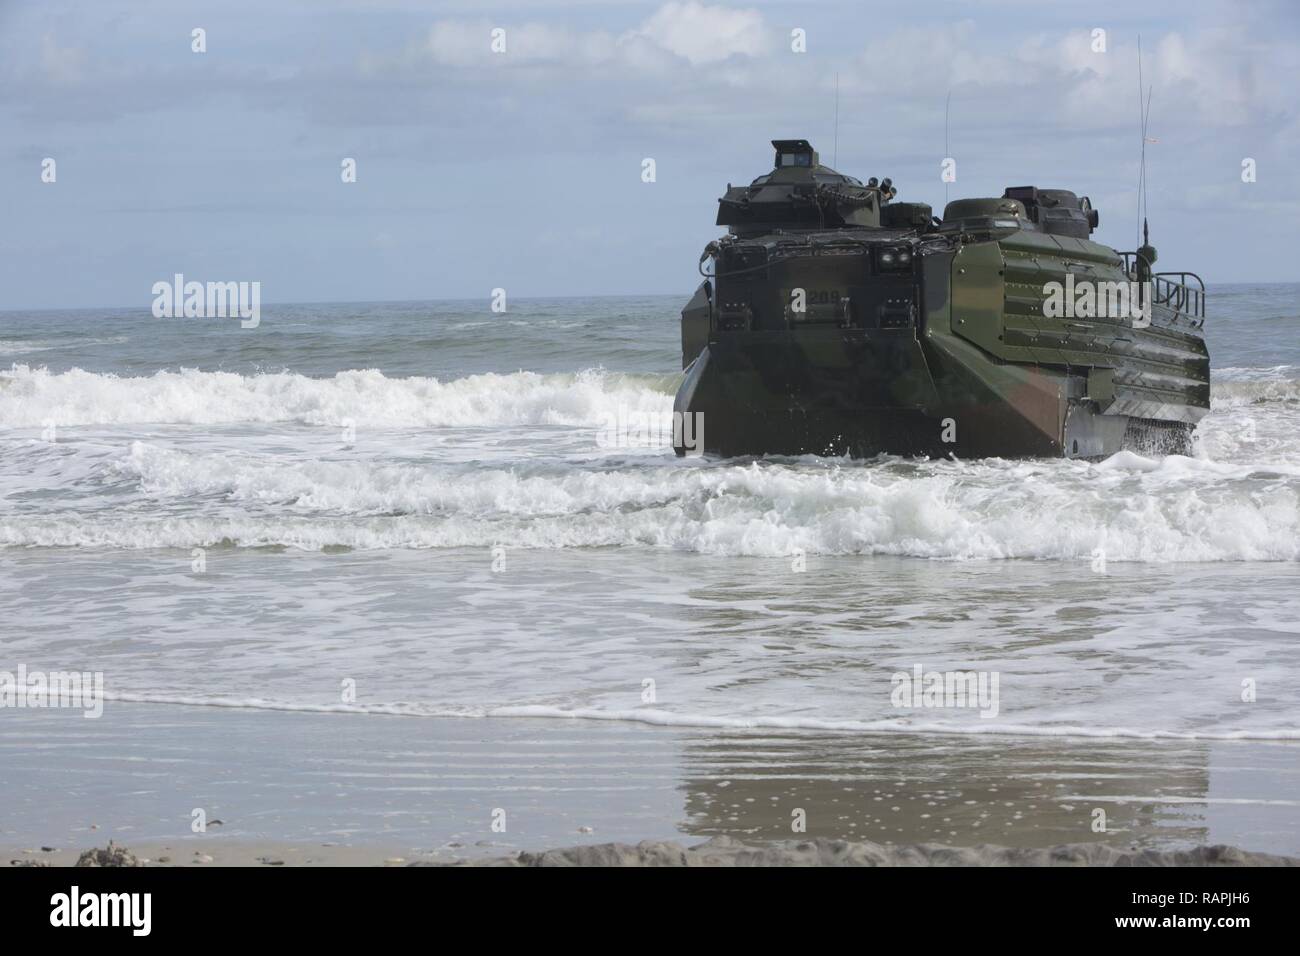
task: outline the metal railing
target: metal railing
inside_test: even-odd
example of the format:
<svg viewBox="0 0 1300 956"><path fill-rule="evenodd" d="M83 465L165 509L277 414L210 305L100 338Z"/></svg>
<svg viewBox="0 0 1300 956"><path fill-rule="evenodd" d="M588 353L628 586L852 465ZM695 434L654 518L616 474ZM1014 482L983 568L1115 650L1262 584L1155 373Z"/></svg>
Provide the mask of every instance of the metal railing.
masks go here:
<svg viewBox="0 0 1300 956"><path fill-rule="evenodd" d="M1166 272L1153 274L1153 296L1156 304L1164 305L1179 314L1184 314L1203 321L1205 317L1205 303L1206 293L1204 283L1196 273L1184 272ZM1196 286L1190 285L1191 281L1195 282Z"/></svg>
<svg viewBox="0 0 1300 956"><path fill-rule="evenodd" d="M1190 272L1150 272L1150 264L1136 252L1120 252L1125 271L1131 281L1140 281L1139 264L1145 264L1148 278L1151 282L1153 303L1174 311L1176 317L1182 315L1198 320L1198 324L1203 324L1205 318L1206 298L1205 284L1198 274Z"/></svg>

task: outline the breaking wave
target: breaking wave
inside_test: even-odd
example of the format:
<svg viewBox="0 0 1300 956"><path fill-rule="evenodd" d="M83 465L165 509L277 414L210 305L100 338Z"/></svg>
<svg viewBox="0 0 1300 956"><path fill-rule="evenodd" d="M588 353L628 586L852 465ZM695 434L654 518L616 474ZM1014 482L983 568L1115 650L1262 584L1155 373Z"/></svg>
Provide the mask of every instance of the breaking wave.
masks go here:
<svg viewBox="0 0 1300 956"><path fill-rule="evenodd" d="M546 424L571 425L594 424L613 406L647 412L669 410L679 375L622 374L593 369L573 374L481 374L445 381L422 377L389 377L374 369L345 371L321 379L288 372L247 375L186 369L138 377L122 377L74 369L60 373L18 364L0 375L0 427L40 427L51 421L59 425L291 423L336 426L349 422L370 427L441 427Z"/></svg>
<svg viewBox="0 0 1300 956"><path fill-rule="evenodd" d="M515 546L540 549L627 546L773 558L794 554L887 554L939 559L1004 559L1091 560L1101 551L1107 561L1293 561L1300 558L1300 465L1257 467L1174 456L1153 460L1126 451L1098 464L1075 461L778 460L740 463L674 459L670 451L630 464L626 461L515 466L397 463L380 459L330 461L184 451L136 441L125 455L101 465L95 479L125 483L135 496L128 507L94 513L12 514L0 519L0 545L140 548L212 546L375 549Z"/></svg>
<svg viewBox="0 0 1300 956"><path fill-rule="evenodd" d="M621 374L595 369L569 374L482 374L453 379L388 377L376 370L347 371L319 379L288 372L250 375L182 370L132 377L16 366L0 375L0 427L101 426L98 433L52 444L23 435L0 447L8 474L0 488L10 504L0 518L0 546L124 548L260 547L380 549L637 547L759 557L884 554L948 560L1015 559L1162 562L1300 560L1300 443L1296 423L1300 368L1217 369L1212 412L1202 428L1211 457L1146 458L1126 451L1104 461L951 461L808 459L741 461L676 460L666 448L644 449L634 455L602 455L590 433L564 434L564 454L494 457L481 445L464 444L474 461L408 454L410 439L384 429L447 429L436 441L474 427L494 427L527 445L531 425L590 429L616 408L667 415L679 375ZM344 453L282 427L261 443L190 430L179 441L140 440L139 424L340 426L372 428L371 454ZM58 487L60 508L48 509L49 489ZM1265 416L1246 408L1272 402Z"/></svg>
<svg viewBox="0 0 1300 956"><path fill-rule="evenodd" d="M329 377L315 378L289 372L249 375L188 369L160 371L150 376L124 377L75 369L60 373L16 364L9 372L0 372L0 427L39 427L51 421L61 425L290 423L335 426L346 422L375 427L437 427L515 425L583 425L595 423L613 407L648 412L669 412L680 374L625 374L596 369L566 374L515 373L474 375L445 381L429 377L389 377L374 369L343 371ZM1271 369L1216 369L1211 402L1216 409L1275 402L1300 402L1300 368L1280 366Z"/></svg>
<svg viewBox="0 0 1300 956"><path fill-rule="evenodd" d="M1215 409L1276 402L1289 403L1300 402L1300 367L1283 365L1266 368L1233 368L1215 369L1212 374L1211 406Z"/></svg>

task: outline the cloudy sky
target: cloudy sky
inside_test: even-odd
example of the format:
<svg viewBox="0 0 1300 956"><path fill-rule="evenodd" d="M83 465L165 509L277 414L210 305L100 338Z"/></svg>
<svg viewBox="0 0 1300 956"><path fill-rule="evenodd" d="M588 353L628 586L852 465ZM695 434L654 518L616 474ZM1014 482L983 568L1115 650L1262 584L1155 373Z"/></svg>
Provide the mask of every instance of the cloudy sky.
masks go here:
<svg viewBox="0 0 1300 956"><path fill-rule="evenodd" d="M942 158L958 162L950 197L998 195L1007 184L1065 187L1090 196L1101 212L1100 240L1124 249L1135 246L1139 148L1138 34L1151 98L1148 206L1163 268L1197 270L1210 281L1300 281L1300 186L1294 168L1300 157L1300 7L1293 2L1158 0L1064 4L1036 2L615 2L346 0L0 0L0 309L149 304L152 283L180 271L193 280L261 280L265 302L485 297L497 286L516 296L690 292L701 247L715 235L716 200L728 182L747 182L770 166L772 138L806 137L845 173L893 177L902 198L943 205ZM657 182L641 182L642 159L656 161ZM357 162L357 183L341 182L341 162ZM1257 182L1242 183L1242 161L1255 159ZM192 52L193 29L206 30L206 53ZM840 88L838 158L834 147L836 75ZM505 53L490 49L493 28L505 30ZM55 159L56 182L41 182L44 159ZM791 50L795 29L806 34L806 53ZM1105 29L1106 52L1093 51L1096 29ZM945 97L952 100L945 153Z"/></svg>

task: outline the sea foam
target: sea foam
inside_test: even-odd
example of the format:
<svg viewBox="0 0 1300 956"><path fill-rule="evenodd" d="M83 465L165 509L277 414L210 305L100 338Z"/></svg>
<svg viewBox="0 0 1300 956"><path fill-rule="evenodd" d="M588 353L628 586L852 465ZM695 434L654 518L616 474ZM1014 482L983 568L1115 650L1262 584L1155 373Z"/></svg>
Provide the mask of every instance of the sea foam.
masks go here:
<svg viewBox="0 0 1300 956"><path fill-rule="evenodd" d="M1176 456L1150 460L1125 452L1097 465L1078 461L754 461L737 463L674 458L670 450L633 462L568 461L502 466L339 457L333 460L235 452L197 452L136 440L121 454L86 472L86 494L99 493L106 482L135 496L111 509L12 514L0 518L0 545L177 548L218 545L361 549L489 547L502 543L530 549L625 546L766 557L806 554L883 554L959 560L1019 558L1098 561L1292 561L1300 557L1300 467L1277 465L1267 470Z"/></svg>
<svg viewBox="0 0 1300 956"><path fill-rule="evenodd" d="M0 375L0 427L40 427L52 421L59 425L291 423L338 426L350 421L359 427L441 427L533 424L594 425L614 408L669 412L677 375L623 375L596 369L571 374L489 373L444 381L425 377L388 377L374 369L345 371L321 379L288 372L243 375L231 372L161 371L149 376L126 377L75 370L58 373L17 364Z"/></svg>

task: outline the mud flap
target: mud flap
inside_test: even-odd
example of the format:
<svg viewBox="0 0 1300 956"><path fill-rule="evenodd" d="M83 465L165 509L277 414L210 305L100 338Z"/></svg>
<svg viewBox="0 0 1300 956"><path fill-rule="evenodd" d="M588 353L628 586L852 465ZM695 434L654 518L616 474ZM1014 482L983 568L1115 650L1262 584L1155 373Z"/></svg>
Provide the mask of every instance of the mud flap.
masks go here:
<svg viewBox="0 0 1300 956"><path fill-rule="evenodd" d="M1065 418L1062 448L1065 457L1072 458L1101 459L1116 453L1124 447L1124 437L1128 422L1128 416L1097 414L1093 402L1077 402L1070 405Z"/></svg>

